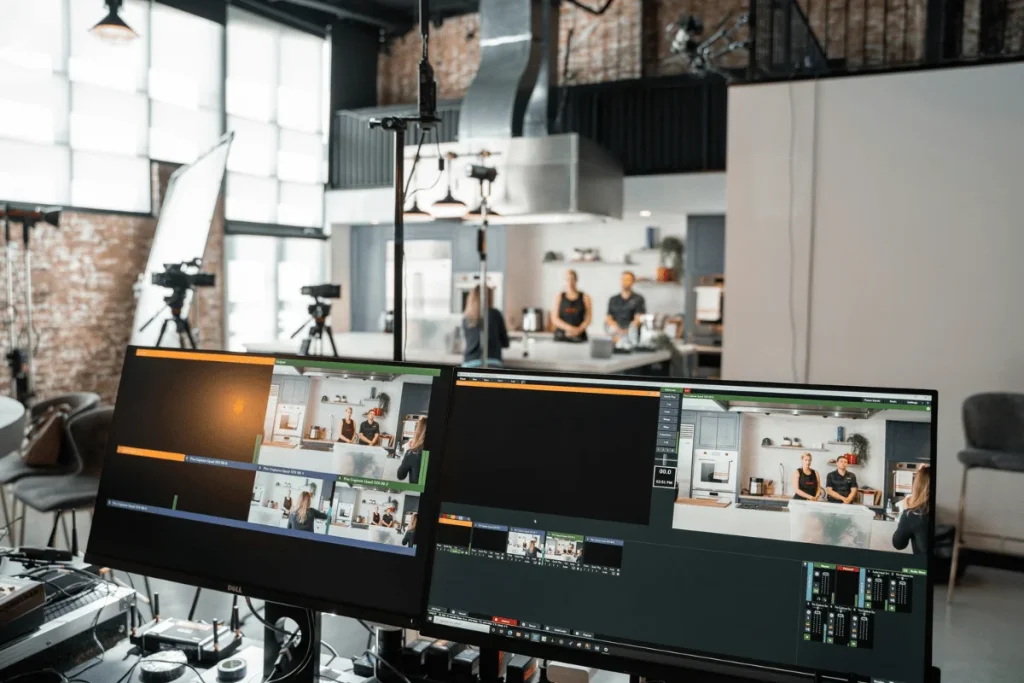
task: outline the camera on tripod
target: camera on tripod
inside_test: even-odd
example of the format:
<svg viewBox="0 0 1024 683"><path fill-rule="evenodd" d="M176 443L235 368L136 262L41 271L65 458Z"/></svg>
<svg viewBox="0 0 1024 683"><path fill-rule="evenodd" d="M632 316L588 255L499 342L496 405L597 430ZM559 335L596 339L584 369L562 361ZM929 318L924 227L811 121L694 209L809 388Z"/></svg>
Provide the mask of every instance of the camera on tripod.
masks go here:
<svg viewBox="0 0 1024 683"><path fill-rule="evenodd" d="M196 258L189 261L183 261L179 263L164 264L165 271L152 274L152 283L158 286L176 290L184 290L196 287L215 287L215 274L202 272L198 270L201 264L201 259ZM195 268L196 272L186 272L185 268Z"/></svg>
<svg viewBox="0 0 1024 683"><path fill-rule="evenodd" d="M341 298L341 284L321 284L319 285L310 285L301 287L301 294L307 296L317 299L337 299Z"/></svg>

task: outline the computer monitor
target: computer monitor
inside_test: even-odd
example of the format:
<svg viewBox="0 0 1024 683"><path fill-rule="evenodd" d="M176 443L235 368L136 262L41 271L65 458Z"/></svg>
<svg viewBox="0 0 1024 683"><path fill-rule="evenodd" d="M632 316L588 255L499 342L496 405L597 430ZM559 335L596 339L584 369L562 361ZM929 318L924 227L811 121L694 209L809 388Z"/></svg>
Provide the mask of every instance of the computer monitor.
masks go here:
<svg viewBox="0 0 1024 683"><path fill-rule="evenodd" d="M452 370L432 365L129 347L123 368L86 557L88 561L191 584L399 625L414 625L421 610L426 554L423 544L436 513L432 498Z"/></svg>
<svg viewBox="0 0 1024 683"><path fill-rule="evenodd" d="M530 373L459 369L452 390L423 631L430 635L561 661L664 678L671 667L699 669L758 680L806 680L812 672L844 680L924 683L931 661L932 584L927 547L933 528L936 393L931 391Z"/></svg>

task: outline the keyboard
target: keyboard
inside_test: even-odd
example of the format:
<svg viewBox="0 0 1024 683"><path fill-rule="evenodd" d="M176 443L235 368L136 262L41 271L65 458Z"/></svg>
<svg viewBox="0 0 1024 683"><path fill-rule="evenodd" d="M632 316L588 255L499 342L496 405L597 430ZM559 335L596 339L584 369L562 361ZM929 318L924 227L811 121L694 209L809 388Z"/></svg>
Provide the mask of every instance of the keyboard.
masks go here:
<svg viewBox="0 0 1024 683"><path fill-rule="evenodd" d="M44 621L48 622L70 613L104 597L107 591L106 587L98 586L90 590L84 591L71 597L61 597L53 600L44 607Z"/></svg>

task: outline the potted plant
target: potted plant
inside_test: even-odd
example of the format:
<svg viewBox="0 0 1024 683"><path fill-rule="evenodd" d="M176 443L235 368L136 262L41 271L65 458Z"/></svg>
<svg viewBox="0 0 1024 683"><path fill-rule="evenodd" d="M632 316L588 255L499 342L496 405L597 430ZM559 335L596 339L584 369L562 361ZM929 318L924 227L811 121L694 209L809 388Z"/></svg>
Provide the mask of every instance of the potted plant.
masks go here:
<svg viewBox="0 0 1024 683"><path fill-rule="evenodd" d="M659 246L661 261L661 268L659 275L664 273L664 277L658 277L659 281L676 281L681 279L683 270L683 262L684 244L682 240L676 237L669 236L662 239Z"/></svg>
<svg viewBox="0 0 1024 683"><path fill-rule="evenodd" d="M851 434L848 438L847 442L851 447L854 460L853 464L863 465L867 463L869 443L867 439L862 434Z"/></svg>

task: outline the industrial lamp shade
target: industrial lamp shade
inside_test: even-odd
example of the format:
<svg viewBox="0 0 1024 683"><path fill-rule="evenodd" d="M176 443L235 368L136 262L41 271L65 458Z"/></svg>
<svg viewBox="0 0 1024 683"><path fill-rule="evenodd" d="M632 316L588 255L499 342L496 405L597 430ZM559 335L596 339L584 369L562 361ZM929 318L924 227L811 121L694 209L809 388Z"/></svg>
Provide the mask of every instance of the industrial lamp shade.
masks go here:
<svg viewBox="0 0 1024 683"><path fill-rule="evenodd" d="M482 221L483 217L483 205L479 204L477 207L469 211L463 218L467 221ZM500 217L501 214L489 206L487 211L487 215L489 219Z"/></svg>
<svg viewBox="0 0 1024 683"><path fill-rule="evenodd" d="M121 0L108 0L107 5L109 10L106 16L89 31L108 43L127 43L139 36L119 15Z"/></svg>
<svg viewBox="0 0 1024 683"><path fill-rule="evenodd" d="M463 202L455 198L449 190L445 197L432 205L430 208L430 213L434 218L449 219L460 219L466 216L469 211L469 207Z"/></svg>
<svg viewBox="0 0 1024 683"><path fill-rule="evenodd" d="M431 222L435 220L433 215L422 210L418 206L418 204L414 198L414 202L411 208L404 211L403 214L403 223L422 223Z"/></svg>

